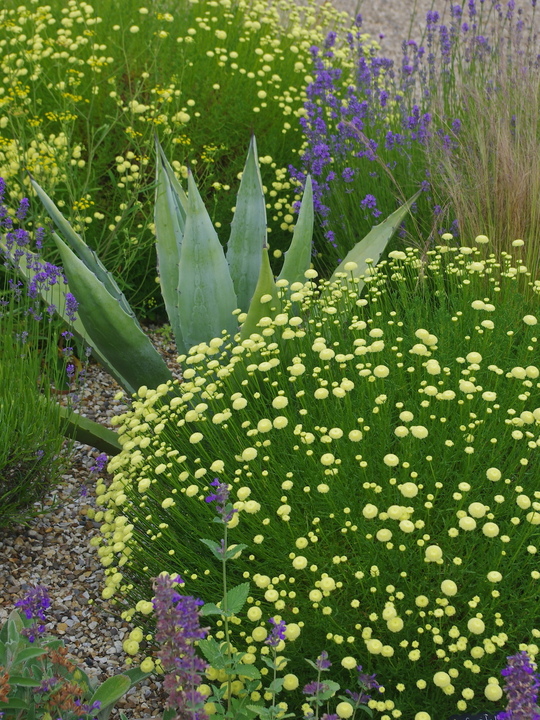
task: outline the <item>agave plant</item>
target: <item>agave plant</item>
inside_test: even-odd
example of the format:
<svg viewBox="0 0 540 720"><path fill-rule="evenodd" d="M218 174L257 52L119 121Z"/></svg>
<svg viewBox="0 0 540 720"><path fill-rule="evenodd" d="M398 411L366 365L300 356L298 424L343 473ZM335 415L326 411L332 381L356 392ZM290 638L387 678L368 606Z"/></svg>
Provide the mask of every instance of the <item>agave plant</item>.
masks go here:
<svg viewBox="0 0 540 720"><path fill-rule="evenodd" d="M268 253L265 198L259 169L256 142L252 136L241 181L226 254L190 173L187 180L188 192L184 191L156 138L156 195L154 212L159 279L166 309L179 353L186 353L195 345L221 336L224 330L232 336L239 332L242 339L254 331L261 317L268 314L268 305L260 302L265 294L277 295L277 289L270 265ZM31 178L32 185L58 230L52 234L60 254L68 284L62 291L72 293L78 301L77 318L73 323L65 309L65 295L56 287L42 289L44 302L52 304L77 336L92 348L94 356L130 395L142 386L155 387L172 379L169 369L143 330L113 276L105 268L95 253L74 230L45 191ZM278 278L291 283L304 280L310 265L314 217L311 180L308 175L291 243ZM417 197L418 193L358 243L335 271L351 260L358 265L354 273L358 278L366 271L368 258L377 263L396 229ZM69 416L76 438L113 455L120 451L116 433L71 411ZM22 259L17 268L27 281L33 278L32 263Z"/></svg>

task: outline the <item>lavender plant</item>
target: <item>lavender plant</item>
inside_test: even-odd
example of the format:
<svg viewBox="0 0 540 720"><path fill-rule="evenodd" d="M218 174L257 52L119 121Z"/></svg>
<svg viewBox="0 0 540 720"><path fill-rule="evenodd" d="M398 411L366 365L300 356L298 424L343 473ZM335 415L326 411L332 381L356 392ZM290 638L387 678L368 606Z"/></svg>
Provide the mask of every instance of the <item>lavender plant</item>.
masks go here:
<svg viewBox="0 0 540 720"><path fill-rule="evenodd" d="M324 236L319 233L317 245L322 268L345 254L357 235L366 231L380 212L388 213L402 197L420 188L422 192L399 236L427 248L438 236L449 230L454 236L473 237L483 231L493 236L495 250L507 249L507 238L513 233L534 237L535 211L530 212L538 183L536 170L525 169L524 158L537 155L536 98L538 81L532 44L536 2L532 3L529 34L524 31L523 8L517 8L513 0L507 3L471 1L466 4L447 3L449 22L445 24L437 10L428 11L422 40L404 39L401 66L371 50L366 54L358 16L356 34L347 35L351 60L357 64L356 83L344 79L340 51L334 54L335 34L330 33L323 47L312 47L314 81L306 87L305 117L300 120L306 139L301 166L290 170L302 182L306 172L313 174L315 204ZM529 267L535 271L534 244L530 243ZM520 99L525 95L534 99L525 109ZM519 197L513 177L521 177ZM519 115L517 135L511 126ZM521 71L520 83L512 81Z"/></svg>
<svg viewBox="0 0 540 720"><path fill-rule="evenodd" d="M69 429L56 402L56 393L67 392L70 386L75 386L75 359L69 331L62 337L62 327L53 319L54 307L39 301L39 288L62 282L59 268L46 264L36 267L35 281L26 288L4 265L0 265L0 416L0 527L29 522L31 518L45 511L42 502L47 492L55 483L69 459L70 442L64 443L64 435L69 435ZM31 236L27 228L28 199L24 199L11 214L4 201L5 186L0 179L0 233L5 232L8 257L20 258ZM39 243L42 230L36 230L36 238ZM60 343L63 347L58 357Z"/></svg>
<svg viewBox="0 0 540 720"><path fill-rule="evenodd" d="M47 610L52 606L46 587L38 585L29 590L26 596L15 603L15 608L0 630L0 715L3 720L51 720L61 715L62 720L74 720L79 717L85 720L107 720L116 702L134 685L148 675L137 668L108 679L100 685L91 679L68 659L67 650L62 641L46 634Z"/></svg>

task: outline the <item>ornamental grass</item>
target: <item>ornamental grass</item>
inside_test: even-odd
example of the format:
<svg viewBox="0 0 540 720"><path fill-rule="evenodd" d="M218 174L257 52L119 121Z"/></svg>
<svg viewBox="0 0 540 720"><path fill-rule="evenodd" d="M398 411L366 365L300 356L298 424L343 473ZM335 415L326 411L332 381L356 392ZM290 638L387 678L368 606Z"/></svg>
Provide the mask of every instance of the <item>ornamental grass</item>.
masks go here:
<svg viewBox="0 0 540 720"><path fill-rule="evenodd" d="M300 688L314 679L305 659L325 651L333 664L332 678L349 688L357 664L376 676L381 686L369 704L382 720L446 718L458 711L503 710L501 671L509 654L526 650L533 660L538 653L540 491L537 484L540 410L536 295L540 288L523 262L524 242L517 239L499 262L485 236L477 236L473 247L458 246L447 233L441 245L422 256L416 248L395 252L356 281L351 267L332 281L317 281L314 269L307 272L306 283L280 283L277 315L261 319L257 332L244 341L222 335L178 358L184 369L183 382L139 389L130 410L115 418L124 450L108 463L112 481L97 481L98 511L89 513L102 527L95 544L107 574L103 594L139 629L125 650L149 669L156 649L152 634L152 578L163 572L182 575L188 595L214 602L222 595L222 564L199 541L222 541L221 525L212 522L215 513L206 501L217 482L227 485L235 512L227 524L226 547L239 550L228 571L231 584L250 583L246 611L229 618L227 639L263 676L253 699L268 695L267 639L275 623L285 623L285 639L278 649L284 673L298 679L287 683L287 706L296 710L302 703ZM211 637L220 643L226 637L222 620L207 619ZM206 677L216 684L225 679L220 669L209 669ZM233 689L240 698L246 685L239 679Z"/></svg>

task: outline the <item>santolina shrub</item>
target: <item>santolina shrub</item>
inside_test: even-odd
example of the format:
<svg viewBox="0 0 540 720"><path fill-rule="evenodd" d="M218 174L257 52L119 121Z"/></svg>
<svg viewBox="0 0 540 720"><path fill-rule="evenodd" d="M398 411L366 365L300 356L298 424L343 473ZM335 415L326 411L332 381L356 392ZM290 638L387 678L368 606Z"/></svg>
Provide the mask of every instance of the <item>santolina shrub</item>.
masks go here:
<svg viewBox="0 0 540 720"><path fill-rule="evenodd" d="M220 564L201 553L200 537L220 542L221 536L206 499L215 477L229 483L237 511L229 524L230 542L249 546L230 568L231 583L250 581L247 614L231 619L231 643L262 669L265 693L264 641L271 629L270 618L287 623L286 638L279 650L288 660L285 672L309 683L311 672L303 659L325 648L346 688L357 664L376 674L384 689L370 703L384 718L445 718L457 710L502 709L501 669L509 652L524 650L536 657L540 569L537 557L540 493L537 484L540 410L536 315L522 294L527 285L539 291L519 257L524 243L516 241L500 263L486 249L487 238L479 235L475 248L439 246L422 258L416 250L396 251L360 280L353 279L354 263L333 283L314 283L315 270L307 271L307 283L280 284L276 318L262 318L259 332L246 340L217 338L178 358L184 369L183 384L140 389L130 410L116 419L124 450L109 463L112 483L98 482L96 520L102 523L97 549L107 572L103 596L121 604L124 616L150 631L151 578L163 571L181 573L189 593L213 602L220 598ZM132 642L126 650L135 656L147 647ZM225 636L218 621L211 631L218 640ZM294 681L290 698L301 703ZM210 670L209 678L221 680L219 671Z"/></svg>

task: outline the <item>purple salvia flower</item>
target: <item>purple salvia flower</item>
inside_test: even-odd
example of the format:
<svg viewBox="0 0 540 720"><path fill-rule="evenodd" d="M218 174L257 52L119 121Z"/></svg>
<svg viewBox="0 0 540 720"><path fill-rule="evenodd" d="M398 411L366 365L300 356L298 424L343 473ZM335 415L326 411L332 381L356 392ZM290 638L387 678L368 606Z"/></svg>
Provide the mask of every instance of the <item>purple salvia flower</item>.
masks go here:
<svg viewBox="0 0 540 720"><path fill-rule="evenodd" d="M216 492L211 494L205 498L205 502L210 503L215 501L218 514L220 515L223 523L228 523L237 511L228 502L230 492L227 483L221 483L216 477L210 484L211 486L216 488Z"/></svg>
<svg viewBox="0 0 540 720"><path fill-rule="evenodd" d="M167 705L178 710L177 718L189 718L193 720L206 720L207 716L202 709L206 698L195 689L202 681L201 674L205 672L208 666L196 653L195 646L196 641L206 638L207 630L200 627L199 607L203 605L203 601L190 596L180 595L174 587L176 583L184 584L180 576L169 576L164 574L154 579L153 585L155 596L153 603L156 616L156 641L161 644L161 649L157 653L166 674L163 685L168 695Z"/></svg>
<svg viewBox="0 0 540 720"><path fill-rule="evenodd" d="M34 620L32 626L23 629L20 633L26 636L32 644L38 636L44 633L47 620L45 612L51 605L47 589L45 586L38 585L28 591L27 595L23 599L16 602L15 606L22 609L27 619Z"/></svg>
<svg viewBox="0 0 540 720"><path fill-rule="evenodd" d="M91 466L90 469L91 472L102 472L106 466L108 461L108 456L104 453L100 453L95 459L95 465Z"/></svg>
<svg viewBox="0 0 540 720"><path fill-rule="evenodd" d="M523 651L507 658L508 666L500 672L505 678L504 690L508 701L506 711L498 714L496 720L540 720L540 711L537 704L540 685L540 678L527 652Z"/></svg>
<svg viewBox="0 0 540 720"><path fill-rule="evenodd" d="M319 670L324 671L328 670L333 664L329 661L327 651L322 651L320 655L317 659L315 664Z"/></svg>
<svg viewBox="0 0 540 720"><path fill-rule="evenodd" d="M278 622L273 618L270 618L269 621L273 626L270 634L264 642L271 647L277 647L282 640L285 640L286 623L282 620Z"/></svg>
<svg viewBox="0 0 540 720"><path fill-rule="evenodd" d="M320 693L322 693L328 690L328 686L323 682L313 681L304 686L303 690L303 694L313 697Z"/></svg>

